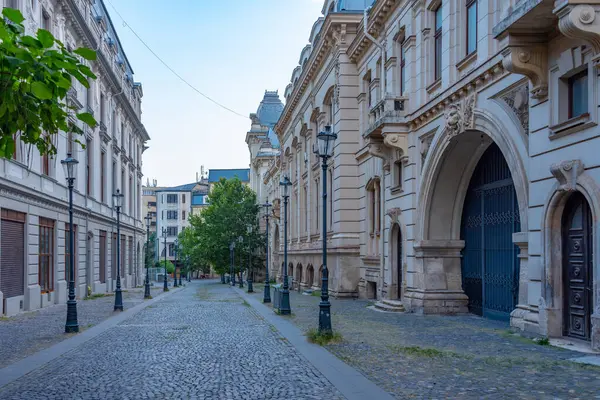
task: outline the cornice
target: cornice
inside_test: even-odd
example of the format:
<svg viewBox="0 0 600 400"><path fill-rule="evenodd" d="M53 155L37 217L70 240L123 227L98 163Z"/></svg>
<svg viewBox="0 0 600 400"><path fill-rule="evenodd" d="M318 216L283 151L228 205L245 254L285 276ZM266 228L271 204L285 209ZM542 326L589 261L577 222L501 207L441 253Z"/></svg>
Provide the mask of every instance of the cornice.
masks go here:
<svg viewBox="0 0 600 400"><path fill-rule="evenodd" d="M297 84L288 99L278 122L274 128L281 142L286 129L291 119L293 112L301 99L314 76L320 71L324 62L328 57L332 49L337 45L345 41L345 35L348 33L356 34L356 28L362 18L362 14L354 13L330 13L326 17L320 32L320 37L316 45L313 45L313 49L306 65L301 74Z"/></svg>

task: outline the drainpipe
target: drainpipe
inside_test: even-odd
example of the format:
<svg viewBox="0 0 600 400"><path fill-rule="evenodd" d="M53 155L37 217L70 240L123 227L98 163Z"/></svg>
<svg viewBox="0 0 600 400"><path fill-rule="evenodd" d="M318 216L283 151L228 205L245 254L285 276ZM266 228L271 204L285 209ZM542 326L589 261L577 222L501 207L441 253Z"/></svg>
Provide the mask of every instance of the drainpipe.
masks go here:
<svg viewBox="0 0 600 400"><path fill-rule="evenodd" d="M386 84L385 61L385 48L383 44L372 36L368 31L368 13L372 7L364 9L364 20L363 24L364 32L365 37L375 44L379 48L381 56L381 93L382 97L380 100L385 98L386 94Z"/></svg>

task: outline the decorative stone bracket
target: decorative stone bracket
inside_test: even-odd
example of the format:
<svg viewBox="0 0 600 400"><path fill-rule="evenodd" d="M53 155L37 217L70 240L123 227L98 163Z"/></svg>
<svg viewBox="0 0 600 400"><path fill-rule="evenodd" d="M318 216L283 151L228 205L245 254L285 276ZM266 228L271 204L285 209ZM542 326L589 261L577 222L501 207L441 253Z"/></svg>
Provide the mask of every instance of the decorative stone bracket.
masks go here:
<svg viewBox="0 0 600 400"><path fill-rule="evenodd" d="M448 138L451 138L469 129L474 129L474 112L476 100L476 91L455 103L449 105L445 114L445 127Z"/></svg>
<svg viewBox="0 0 600 400"><path fill-rule="evenodd" d="M566 0L553 11L559 19L559 28L562 34L569 38L584 40L592 46L595 55L593 61L595 67L600 68L600 4L573 4L577 2L573 0Z"/></svg>
<svg viewBox="0 0 600 400"><path fill-rule="evenodd" d="M571 192L576 190L577 180L580 175L584 172L584 166L580 159L565 161L551 165L550 171L555 178L557 179L560 185L558 190Z"/></svg>
<svg viewBox="0 0 600 400"><path fill-rule="evenodd" d="M399 208L391 208L386 211L386 215L387 215L391 218L392 222L392 223L396 223L400 220L398 218L401 214L401 209Z"/></svg>
<svg viewBox="0 0 600 400"><path fill-rule="evenodd" d="M531 82L531 94L534 99L541 100L547 97L548 93L548 67L547 50L546 45L542 44L515 43L512 35L509 39L509 44L507 48L502 51L503 61L503 66L507 71L527 76Z"/></svg>

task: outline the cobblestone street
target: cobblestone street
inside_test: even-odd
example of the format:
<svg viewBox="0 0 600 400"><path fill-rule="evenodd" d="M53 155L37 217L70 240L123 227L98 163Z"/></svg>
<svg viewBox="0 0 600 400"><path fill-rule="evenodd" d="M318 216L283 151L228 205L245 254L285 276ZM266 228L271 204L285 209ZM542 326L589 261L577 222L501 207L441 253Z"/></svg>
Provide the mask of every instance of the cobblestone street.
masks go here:
<svg viewBox="0 0 600 400"><path fill-rule="evenodd" d="M184 288L160 298L138 313L34 371L0 388L0 399L234 399L343 399L342 395L282 336L231 289L217 283L203 281L190 283Z"/></svg>
<svg viewBox="0 0 600 400"><path fill-rule="evenodd" d="M369 308L374 303L364 300L339 300L330 298L332 305L332 320L334 328L343 335L343 342L325 347L348 364L359 370L374 383L401 399L444 399L448 398L473 399L600 399L600 367L576 363L568 360L583 356L583 354L548 345L542 346L529 339L511 333L506 323L493 321L470 315L452 317L444 316L423 316L406 313L382 313ZM292 321L304 331L317 326L319 297L303 295L293 290L291 297ZM261 298L264 285L256 284L254 297Z"/></svg>

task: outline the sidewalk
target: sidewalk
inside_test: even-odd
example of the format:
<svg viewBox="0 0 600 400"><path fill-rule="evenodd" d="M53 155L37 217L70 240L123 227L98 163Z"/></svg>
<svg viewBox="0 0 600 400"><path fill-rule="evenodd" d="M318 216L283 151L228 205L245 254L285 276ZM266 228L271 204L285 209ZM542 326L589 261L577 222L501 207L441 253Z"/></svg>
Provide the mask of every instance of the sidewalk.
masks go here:
<svg viewBox="0 0 600 400"><path fill-rule="evenodd" d="M11 317L0 317L0 368L7 366L41 350L45 349L74 335L64 333L67 305L56 305L31 312L27 312ZM114 295L110 293L103 297L77 300L77 307L80 333L94 326L114 315ZM144 288L133 288L123 290L123 302L125 311L144 301ZM150 290L153 297L163 294L162 287L154 286Z"/></svg>
<svg viewBox="0 0 600 400"><path fill-rule="evenodd" d="M600 367L572 362L584 354L547 345L540 345L531 340L512 333L507 324L470 315L456 316L423 315L378 312L372 309L373 302L362 300L341 300L330 298L333 328L345 337L342 343L324 346L332 353L349 365L357 369L373 382L400 399L462 398L559 399L600 399ZM304 332L317 326L320 297L301 294L295 291L290 293L291 317L275 317L288 320ZM253 298L262 301L264 284L255 284Z"/></svg>

